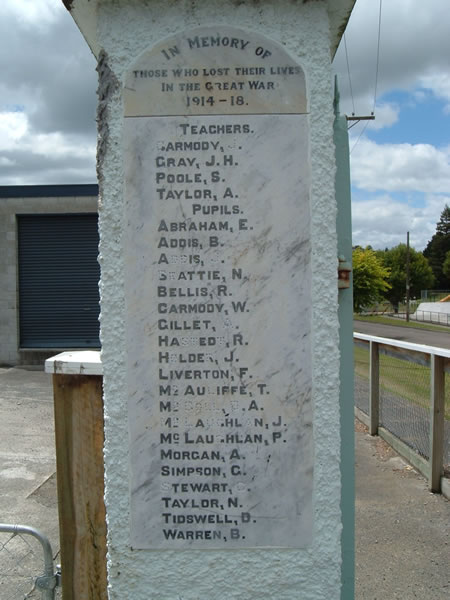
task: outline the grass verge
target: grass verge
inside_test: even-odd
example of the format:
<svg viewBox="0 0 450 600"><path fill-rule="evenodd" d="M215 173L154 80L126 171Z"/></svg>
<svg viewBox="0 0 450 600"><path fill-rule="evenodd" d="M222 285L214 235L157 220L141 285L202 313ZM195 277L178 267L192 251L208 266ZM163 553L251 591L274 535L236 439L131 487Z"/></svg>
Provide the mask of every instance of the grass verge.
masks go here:
<svg viewBox="0 0 450 600"><path fill-rule="evenodd" d="M417 405L429 410L430 404L430 368L404 360L396 358L380 353L380 384L381 388L395 395L403 398ZM354 354L355 374L368 380L369 378L369 351L355 345L354 348ZM450 374L445 372L445 419L450 421Z"/></svg>

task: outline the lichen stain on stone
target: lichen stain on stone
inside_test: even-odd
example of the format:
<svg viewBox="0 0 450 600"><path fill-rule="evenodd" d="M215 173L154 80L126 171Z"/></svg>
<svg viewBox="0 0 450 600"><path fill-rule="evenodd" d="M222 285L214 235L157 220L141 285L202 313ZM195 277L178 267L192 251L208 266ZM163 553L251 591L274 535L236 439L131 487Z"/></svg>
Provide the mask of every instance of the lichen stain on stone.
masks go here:
<svg viewBox="0 0 450 600"><path fill-rule="evenodd" d="M120 84L117 78L109 66L107 53L103 50L100 51L97 67L98 77L98 88L97 93L98 97L97 114L98 133L97 154L97 175L99 184L103 181L102 168L103 159L106 153L109 137L108 110L108 103L111 98L119 88Z"/></svg>
<svg viewBox="0 0 450 600"><path fill-rule="evenodd" d="M71 11L73 3L74 0L62 0L64 5L68 11Z"/></svg>

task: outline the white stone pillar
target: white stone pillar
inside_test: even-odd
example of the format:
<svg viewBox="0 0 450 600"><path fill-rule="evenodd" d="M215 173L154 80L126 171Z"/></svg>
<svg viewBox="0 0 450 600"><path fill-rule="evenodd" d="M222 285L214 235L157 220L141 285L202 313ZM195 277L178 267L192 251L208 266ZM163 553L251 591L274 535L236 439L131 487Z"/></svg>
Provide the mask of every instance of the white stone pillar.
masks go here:
<svg viewBox="0 0 450 600"><path fill-rule="evenodd" d="M109 598L158 599L338 599L341 588L340 443L335 180L330 44L345 19L333 13L326 2L147 1L125 0L89 2L74 0L70 9L99 59L99 125L98 170L100 191L101 331L105 418L105 494L108 529Z"/></svg>

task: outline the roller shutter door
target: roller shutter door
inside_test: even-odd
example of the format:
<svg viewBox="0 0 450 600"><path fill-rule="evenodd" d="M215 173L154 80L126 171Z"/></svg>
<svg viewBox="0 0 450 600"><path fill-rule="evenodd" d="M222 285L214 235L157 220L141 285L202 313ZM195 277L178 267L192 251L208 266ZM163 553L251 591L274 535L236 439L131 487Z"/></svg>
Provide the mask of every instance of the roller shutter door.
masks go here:
<svg viewBox="0 0 450 600"><path fill-rule="evenodd" d="M20 348L45 348L66 349L99 347L99 266L97 261L98 251L98 218L96 214L66 214L62 215L18 215L19 306Z"/></svg>

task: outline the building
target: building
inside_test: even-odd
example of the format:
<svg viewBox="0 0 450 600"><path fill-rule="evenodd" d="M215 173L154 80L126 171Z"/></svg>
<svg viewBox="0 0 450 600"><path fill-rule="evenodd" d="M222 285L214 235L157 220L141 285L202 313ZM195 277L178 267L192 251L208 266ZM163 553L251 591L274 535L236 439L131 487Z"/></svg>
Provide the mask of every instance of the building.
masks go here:
<svg viewBox="0 0 450 600"><path fill-rule="evenodd" d="M0 366L42 364L45 358L65 349L99 348L99 284L97 207L98 185L34 185L30 186L0 186Z"/></svg>

